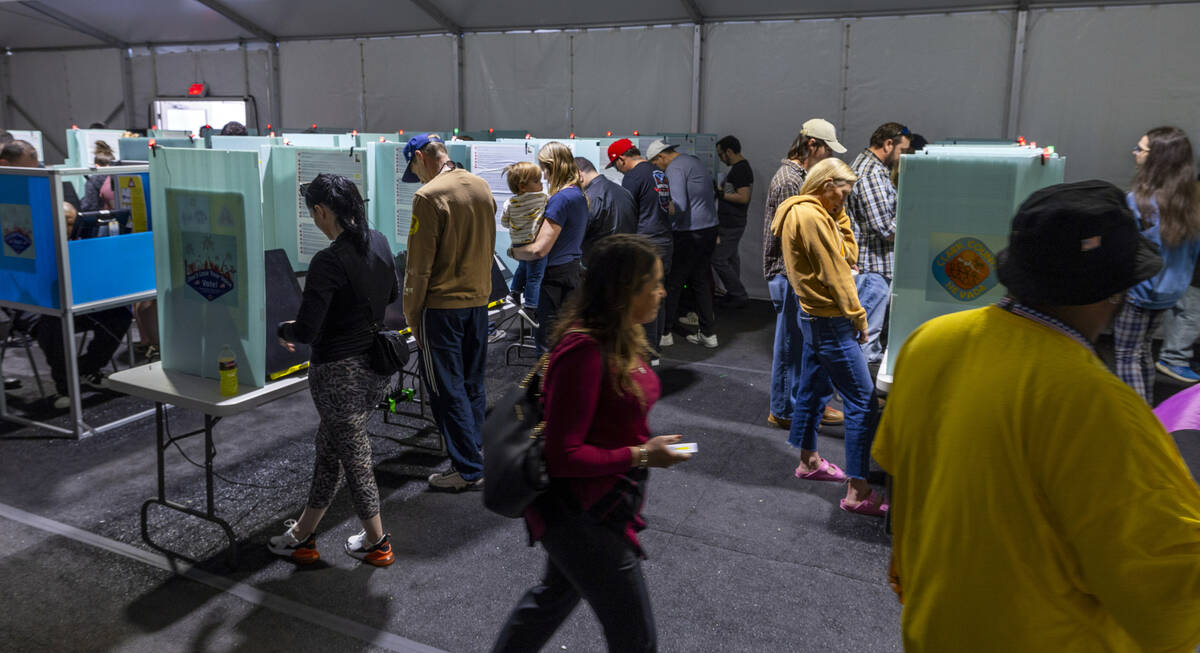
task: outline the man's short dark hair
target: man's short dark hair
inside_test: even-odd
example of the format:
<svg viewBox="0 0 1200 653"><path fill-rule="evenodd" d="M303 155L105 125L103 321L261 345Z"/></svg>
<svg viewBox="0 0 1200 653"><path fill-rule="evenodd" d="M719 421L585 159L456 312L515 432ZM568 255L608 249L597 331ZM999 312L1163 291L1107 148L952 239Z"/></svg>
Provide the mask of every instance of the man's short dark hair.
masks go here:
<svg viewBox="0 0 1200 653"><path fill-rule="evenodd" d="M642 154L638 147L634 146L625 151L621 156L632 157L640 157Z"/></svg>
<svg viewBox="0 0 1200 653"><path fill-rule="evenodd" d="M740 154L741 150L740 142L734 135L727 135L715 143L717 148Z"/></svg>
<svg viewBox="0 0 1200 653"><path fill-rule="evenodd" d="M899 123L893 122L889 122L881 125L875 130L871 137L869 144L871 148L881 148L889 140L895 141L901 136L907 137L911 135L907 127Z"/></svg>
<svg viewBox="0 0 1200 653"><path fill-rule="evenodd" d="M32 156L36 158L37 154L36 148L29 142L22 140L13 140L0 147L0 159L10 163L15 163L27 156Z"/></svg>
<svg viewBox="0 0 1200 653"><path fill-rule="evenodd" d="M229 136L245 136L249 134L246 128L242 123L235 121L230 121L223 126L220 132L220 135Z"/></svg>
<svg viewBox="0 0 1200 653"><path fill-rule="evenodd" d="M588 172L596 172L595 166L593 165L591 161L583 157L575 157L574 160L577 167L581 173Z"/></svg>

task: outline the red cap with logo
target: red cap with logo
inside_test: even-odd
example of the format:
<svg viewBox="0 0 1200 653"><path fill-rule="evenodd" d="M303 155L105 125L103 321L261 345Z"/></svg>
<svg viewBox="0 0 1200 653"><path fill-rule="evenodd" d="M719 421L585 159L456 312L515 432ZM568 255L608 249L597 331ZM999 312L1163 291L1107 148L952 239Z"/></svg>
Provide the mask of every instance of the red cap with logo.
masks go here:
<svg viewBox="0 0 1200 653"><path fill-rule="evenodd" d="M622 138L612 143L608 148L607 153L609 162L606 168L612 167L616 159L620 157L635 146L633 142L627 138Z"/></svg>

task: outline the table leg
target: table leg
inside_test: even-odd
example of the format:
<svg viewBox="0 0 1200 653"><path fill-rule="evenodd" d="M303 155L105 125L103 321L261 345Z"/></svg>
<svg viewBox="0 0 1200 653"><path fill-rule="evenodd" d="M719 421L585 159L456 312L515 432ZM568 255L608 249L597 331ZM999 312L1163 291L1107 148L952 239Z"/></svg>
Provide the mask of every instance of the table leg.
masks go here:
<svg viewBox="0 0 1200 653"><path fill-rule="evenodd" d="M165 467L164 452L173 440L197 434L193 432L172 439L166 434L164 407L162 403L156 403L157 471L158 496L144 502L141 509L141 529L143 540L151 547L161 552L172 555L178 554L158 545L151 540L148 529L148 511L150 506L155 504L202 519L220 526L224 531L229 544L226 550L226 560L231 570L237 567L236 537L230 524L215 514L213 459L216 453L212 435L213 428L220 418L209 415L204 415L205 458L206 511L200 511L179 503L167 499L165 489Z"/></svg>

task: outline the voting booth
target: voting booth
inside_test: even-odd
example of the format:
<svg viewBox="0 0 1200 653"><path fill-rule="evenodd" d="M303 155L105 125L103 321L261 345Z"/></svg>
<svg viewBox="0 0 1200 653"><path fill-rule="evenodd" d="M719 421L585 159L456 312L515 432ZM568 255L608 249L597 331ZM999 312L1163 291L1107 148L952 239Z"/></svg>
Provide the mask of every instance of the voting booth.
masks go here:
<svg viewBox="0 0 1200 653"><path fill-rule="evenodd" d="M217 380L219 354L228 345L236 355L239 384L261 388L266 382L265 280L262 207L257 153L249 152L163 148L155 150L150 162L153 213L158 216L154 239L155 257L163 263L156 269L162 368Z"/></svg>
<svg viewBox="0 0 1200 653"><path fill-rule="evenodd" d="M63 209L63 179L93 171L79 168L54 169L2 167L0 177L0 306L61 318L65 371L70 399L70 428L9 414L5 394L0 392L0 418L79 438L112 429L148 415L153 411L140 413L95 427L84 420L80 401L75 316L155 298L155 255L151 233L144 231L70 241ZM139 179L149 170L146 166L117 166L104 169L106 174ZM122 274L111 274L118 265Z"/></svg>
<svg viewBox="0 0 1200 653"><path fill-rule="evenodd" d="M887 352L879 372L878 385L882 391L890 388L895 357L911 333L922 323L939 315L991 305L1006 294L996 274L996 254L1007 246L1011 220L1019 205L1035 190L1064 181L1065 158L1049 149L1014 144L964 143L929 146L918 153L901 156L895 242L895 262Z"/></svg>

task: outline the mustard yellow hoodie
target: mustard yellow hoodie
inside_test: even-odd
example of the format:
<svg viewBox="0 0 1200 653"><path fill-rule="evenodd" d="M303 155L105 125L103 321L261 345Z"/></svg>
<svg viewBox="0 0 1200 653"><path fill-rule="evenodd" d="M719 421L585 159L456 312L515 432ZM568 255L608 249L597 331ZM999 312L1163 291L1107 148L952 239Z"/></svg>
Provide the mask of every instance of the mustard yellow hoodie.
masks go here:
<svg viewBox="0 0 1200 653"><path fill-rule="evenodd" d="M857 260L858 249L848 217L843 208L836 218L830 215L815 196L802 195L789 198L779 206L772 221L771 230L781 241L787 276L805 312L817 317L846 317L856 329L865 331L867 327L865 312L859 303L851 266Z"/></svg>

